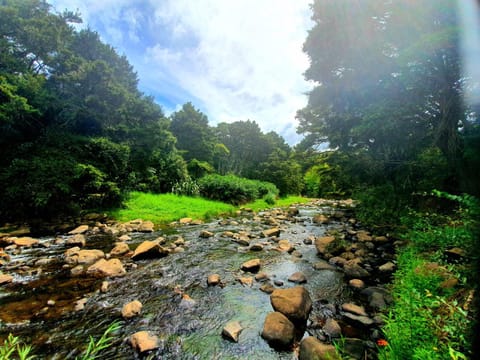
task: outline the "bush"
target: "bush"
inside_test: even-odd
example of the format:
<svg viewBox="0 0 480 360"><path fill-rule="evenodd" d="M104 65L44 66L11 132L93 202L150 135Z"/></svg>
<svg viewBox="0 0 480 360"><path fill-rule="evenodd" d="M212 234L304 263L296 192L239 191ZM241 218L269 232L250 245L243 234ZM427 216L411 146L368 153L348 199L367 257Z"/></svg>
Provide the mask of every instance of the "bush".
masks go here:
<svg viewBox="0 0 480 360"><path fill-rule="evenodd" d="M204 197L214 200L218 200L237 205L249 202L262 198L268 194L269 194L275 198L279 192L275 185L271 183L241 178L231 175L224 176L218 175L207 175L199 180L200 194Z"/></svg>

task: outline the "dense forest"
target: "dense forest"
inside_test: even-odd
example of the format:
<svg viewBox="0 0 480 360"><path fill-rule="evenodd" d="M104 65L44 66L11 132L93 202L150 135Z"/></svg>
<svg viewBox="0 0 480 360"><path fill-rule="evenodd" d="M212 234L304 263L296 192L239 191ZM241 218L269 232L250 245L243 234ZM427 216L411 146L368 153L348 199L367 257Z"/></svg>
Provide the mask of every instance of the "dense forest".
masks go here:
<svg viewBox="0 0 480 360"><path fill-rule="evenodd" d="M480 192L480 135L479 104L465 102L465 93L478 85L464 72L461 45L462 30L455 0L423 0L421 8L415 1L381 1L315 0L311 6L313 25L303 45L311 63L304 76L316 85L308 94L308 104L297 112L298 132L305 138L293 148L276 132L264 133L256 121L249 119L211 124L207 116L189 102L168 117L152 97L139 91L139 79L128 59L100 39L99 34L90 28L79 30L74 26L83 20L76 12L55 13L45 0L0 0L0 143L2 154L0 161L0 222L58 218L98 209L119 207L131 191L196 195L213 183L232 176L273 183L277 189L260 194L297 195L341 198L352 197L359 200L358 218L375 231L401 231L414 239L416 235L408 230L437 226L454 223L472 226ZM421 252L430 246L441 252L453 246L470 247L474 234L443 243L439 240L445 233L435 230L436 241L422 243ZM427 225L411 218L413 214L426 220L425 212L448 213L448 220L435 219ZM458 340L460 351L468 352L464 340Z"/></svg>

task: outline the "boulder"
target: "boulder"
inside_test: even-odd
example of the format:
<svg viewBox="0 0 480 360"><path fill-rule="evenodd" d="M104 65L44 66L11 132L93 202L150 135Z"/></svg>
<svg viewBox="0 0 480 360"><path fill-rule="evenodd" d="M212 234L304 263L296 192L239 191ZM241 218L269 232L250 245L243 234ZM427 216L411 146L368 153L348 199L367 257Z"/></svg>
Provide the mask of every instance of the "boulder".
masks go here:
<svg viewBox="0 0 480 360"><path fill-rule="evenodd" d="M104 260L106 259L101 259L92 265L88 268L87 273L98 277L112 277L123 276L126 272L120 260L116 259Z"/></svg>
<svg viewBox="0 0 480 360"><path fill-rule="evenodd" d="M294 323L300 325L304 325L312 308L312 301L308 292L303 286L296 286L296 287L285 289L277 289L272 293L270 298L272 306L275 310L285 315Z"/></svg>
<svg viewBox="0 0 480 360"><path fill-rule="evenodd" d="M329 218L326 216L322 214L318 214L313 217L312 221L317 224L327 224L329 222Z"/></svg>
<svg viewBox="0 0 480 360"><path fill-rule="evenodd" d="M234 342L238 342L239 335L243 328L239 322L237 321L231 321L226 324L222 330L222 335L229 339L233 340Z"/></svg>
<svg viewBox="0 0 480 360"><path fill-rule="evenodd" d="M322 236L324 237L319 237L315 239L315 244L318 254L324 255L329 252L328 247L335 241L335 237L333 236Z"/></svg>
<svg viewBox="0 0 480 360"><path fill-rule="evenodd" d="M202 238L209 238L214 236L214 233L206 230L203 230L201 231L199 236Z"/></svg>
<svg viewBox="0 0 480 360"><path fill-rule="evenodd" d="M13 276L6 274L0 274L0 285L2 285L10 283L13 281Z"/></svg>
<svg viewBox="0 0 480 360"><path fill-rule="evenodd" d="M263 249L263 245L258 243L251 245L249 248L250 251L262 251Z"/></svg>
<svg viewBox="0 0 480 360"><path fill-rule="evenodd" d="M126 319L134 317L140 314L142 308L142 304L139 300L135 300L133 301L128 303L123 306L121 311L122 317Z"/></svg>
<svg viewBox="0 0 480 360"><path fill-rule="evenodd" d="M130 236L125 234L125 235L120 236L118 239L118 241L123 242L125 242L131 240L131 237Z"/></svg>
<svg viewBox="0 0 480 360"><path fill-rule="evenodd" d="M307 282L307 279L304 273L302 272L294 272L288 279L288 281L295 283L301 284Z"/></svg>
<svg viewBox="0 0 480 360"><path fill-rule="evenodd" d="M336 267L323 260L314 264L313 267L316 270L332 270L332 271L336 270Z"/></svg>
<svg viewBox="0 0 480 360"><path fill-rule="evenodd" d="M360 290L364 288L365 286L365 284L363 280L359 279L352 279L350 280L349 281L349 286L353 288L353 289Z"/></svg>
<svg viewBox="0 0 480 360"><path fill-rule="evenodd" d="M238 279L239 281L243 286L250 287L253 285L253 278L251 277L242 277Z"/></svg>
<svg viewBox="0 0 480 360"><path fill-rule="evenodd" d="M105 257L104 251L94 249L90 250L82 250L78 247L74 247L69 249L65 253L65 260L67 264L74 265L80 264L87 265L92 264L101 259Z"/></svg>
<svg viewBox="0 0 480 360"><path fill-rule="evenodd" d="M207 281L207 285L210 286L215 286L219 284L220 284L221 279L219 274L212 274L208 276Z"/></svg>
<svg viewBox="0 0 480 360"><path fill-rule="evenodd" d="M153 232L154 230L154 226L153 222L149 221L143 221L138 227L138 231L141 232Z"/></svg>
<svg viewBox="0 0 480 360"><path fill-rule="evenodd" d="M159 347L159 341L158 337L152 334L147 331L139 331L130 336L130 340L131 346L141 353L151 350L153 350Z"/></svg>
<svg viewBox="0 0 480 360"><path fill-rule="evenodd" d="M155 258L159 258L167 256L169 253L169 251L161 246L158 241L145 241L136 248L132 257L133 260L137 260Z"/></svg>
<svg viewBox="0 0 480 360"><path fill-rule="evenodd" d="M257 273L254 278L255 278L255 280L259 282L263 282L269 280L269 278L268 274L264 272L259 272L261 273Z"/></svg>
<svg viewBox="0 0 480 360"><path fill-rule="evenodd" d="M286 240L283 239L278 241L278 249L283 252L287 252L289 253L293 252L294 248L292 244L287 240Z"/></svg>
<svg viewBox="0 0 480 360"><path fill-rule="evenodd" d="M69 245L83 247L86 245L86 239L85 235L81 234L75 234L73 237L69 238L66 240L66 244Z"/></svg>
<svg viewBox="0 0 480 360"><path fill-rule="evenodd" d="M337 321L336 320L332 318L328 318L325 322L324 326L323 327L323 331L331 338L336 338L341 336L341 328Z"/></svg>
<svg viewBox="0 0 480 360"><path fill-rule="evenodd" d="M22 237L18 238L13 238L13 244L24 247L31 247L39 244L39 241L40 240L29 237Z"/></svg>
<svg viewBox="0 0 480 360"><path fill-rule="evenodd" d="M372 236L367 231L363 230L359 230L356 235L358 240L358 241L363 242L368 242L373 240Z"/></svg>
<svg viewBox="0 0 480 360"><path fill-rule="evenodd" d="M356 326L360 325L368 327L374 324L374 320L366 316L360 315L356 315L352 313L347 312L345 313L344 314L344 318L348 321Z"/></svg>
<svg viewBox="0 0 480 360"><path fill-rule="evenodd" d="M350 278L365 278L370 276L370 273L359 265L357 261L354 259L355 260L350 260L345 263L343 268L346 276Z"/></svg>
<svg viewBox="0 0 480 360"><path fill-rule="evenodd" d="M270 312L266 317L261 335L272 347L277 348L283 349L291 347L295 338L295 326L286 316L279 312Z"/></svg>
<svg viewBox="0 0 480 360"><path fill-rule="evenodd" d="M267 229L263 231L262 232L263 237L268 237L279 236L281 231L279 228L275 227L276 228Z"/></svg>
<svg viewBox="0 0 480 360"><path fill-rule="evenodd" d="M325 344L320 341L316 338L312 336L303 339L300 345L298 360L340 360L341 358L337 353L335 347L332 345Z"/></svg>
<svg viewBox="0 0 480 360"><path fill-rule="evenodd" d="M83 234L88 231L89 227L88 225L81 225L76 228L68 232L69 235Z"/></svg>
<svg viewBox="0 0 480 360"><path fill-rule="evenodd" d="M189 217L185 218L181 218L179 221L180 224L184 225L189 224L191 223L193 219L192 218L188 218Z"/></svg>
<svg viewBox="0 0 480 360"><path fill-rule="evenodd" d="M110 251L110 255L113 256L120 256L124 255L130 251L129 245L127 243L123 242L120 242L116 243L114 248Z"/></svg>
<svg viewBox="0 0 480 360"><path fill-rule="evenodd" d="M274 290L275 292L275 287L270 283L266 283L268 284L263 284L259 289L263 292L269 294L273 293Z"/></svg>
<svg viewBox="0 0 480 360"><path fill-rule="evenodd" d="M341 305L342 310L353 314L363 316L367 316L367 314L364 307L351 303L345 303Z"/></svg>
<svg viewBox="0 0 480 360"><path fill-rule="evenodd" d="M254 273L259 271L261 264L261 263L260 259L256 258L258 259L253 259L245 262L241 265L241 269L244 271L248 272L252 272Z"/></svg>
<svg viewBox="0 0 480 360"><path fill-rule="evenodd" d="M388 262L378 267L378 270L381 272L386 273L390 273L394 271L396 266L393 262Z"/></svg>

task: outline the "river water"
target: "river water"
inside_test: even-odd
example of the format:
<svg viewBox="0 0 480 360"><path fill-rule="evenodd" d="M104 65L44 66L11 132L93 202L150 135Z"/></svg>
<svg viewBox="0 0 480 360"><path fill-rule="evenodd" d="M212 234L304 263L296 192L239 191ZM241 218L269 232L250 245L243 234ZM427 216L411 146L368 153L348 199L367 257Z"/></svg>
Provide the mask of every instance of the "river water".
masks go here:
<svg viewBox="0 0 480 360"><path fill-rule="evenodd" d="M280 239L286 239L295 246L296 254L277 251L275 242L260 237L261 231L272 227L259 221L250 213L231 219L216 220L210 223L178 227L149 234L133 233L129 242L131 249L143 241L165 236L168 244L181 236L186 242L185 251L171 254L161 259L137 261L123 259L128 275L118 278L108 279L110 284L107 293L99 291L103 279L70 276L69 269L64 268L63 255L66 248L64 244L55 244L53 236L39 239L49 247L28 249L11 257L8 273L15 275L14 282L0 288L0 341L10 332L34 346L34 353L43 359L74 359L88 343L89 335L97 339L114 320L121 320L121 329L114 334L113 345L101 353L101 359L138 359L142 358L129 344L128 337L137 331L148 330L161 338L161 347L144 358L162 359L296 359L294 352L272 350L260 335L266 314L272 311L269 295L259 290L262 283L254 281L251 287L242 285L237 279L246 276L254 276L240 271L241 263L253 258L260 258L262 262L261 272L267 273L271 280L277 280L277 288L286 288L294 285L287 280L291 274L301 270L309 280L303 285L309 290L314 304L339 304L349 300L352 295L341 272L329 270L315 270L312 265L319 261L314 245L303 244L308 237L324 235L327 228L341 228L345 224L334 221L325 226L312 223L312 215L334 211L328 207L299 206L300 213L293 218L280 220ZM254 252L222 235L224 231L246 231L254 237L251 243L263 243L263 251ZM231 320L238 320L244 328L237 344L222 337L222 327ZM113 246L115 239L106 235L88 237L86 248L104 249L107 253ZM143 305L141 315L129 320L123 320L120 314L123 304L138 299ZM212 273L220 274L224 286L208 287L206 279ZM84 297L89 298L83 310L74 312L75 301ZM202 229L215 233L215 237L203 238L199 236ZM41 256L47 264L34 265ZM182 294L187 294L193 301L182 300Z"/></svg>

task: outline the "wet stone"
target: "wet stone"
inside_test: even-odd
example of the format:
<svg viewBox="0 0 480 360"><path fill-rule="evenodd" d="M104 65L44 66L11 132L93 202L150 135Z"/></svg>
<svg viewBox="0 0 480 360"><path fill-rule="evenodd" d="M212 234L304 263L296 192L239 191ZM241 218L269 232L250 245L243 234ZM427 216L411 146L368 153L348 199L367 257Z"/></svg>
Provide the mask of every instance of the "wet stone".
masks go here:
<svg viewBox="0 0 480 360"><path fill-rule="evenodd" d="M288 279L288 281L291 282L299 284L306 283L307 281L307 279L304 273L300 272L294 272Z"/></svg>
<svg viewBox="0 0 480 360"><path fill-rule="evenodd" d="M312 336L310 336L302 340L300 346L298 359L301 360L339 360L341 359L337 354L334 346L329 344L325 344L320 341Z"/></svg>
<svg viewBox="0 0 480 360"><path fill-rule="evenodd" d="M226 324L222 330L222 335L227 338L235 342L238 342L239 336L243 328L239 322L237 321L231 321Z"/></svg>
<svg viewBox="0 0 480 360"><path fill-rule="evenodd" d="M210 286L215 286L219 284L221 280L219 274L212 274L208 276L207 281L207 285Z"/></svg>
<svg viewBox="0 0 480 360"><path fill-rule="evenodd" d="M274 293L272 292L276 289L275 288L272 284L269 283L262 285L260 288L261 291L266 293L269 294Z"/></svg>
<svg viewBox="0 0 480 360"><path fill-rule="evenodd" d="M69 235L83 234L88 231L89 227L88 225L81 225L76 228L68 232Z"/></svg>
<svg viewBox="0 0 480 360"><path fill-rule="evenodd" d="M353 314L363 316L367 316L367 314L364 307L351 303L345 303L341 305L342 310Z"/></svg>
<svg viewBox="0 0 480 360"><path fill-rule="evenodd" d="M140 331L130 336L130 342L133 348L137 349L141 353L151 350L153 350L159 347L159 340L157 336L152 334L147 331Z"/></svg>
<svg viewBox="0 0 480 360"><path fill-rule="evenodd" d="M214 236L214 233L206 230L203 230L201 231L199 236L202 238L209 238Z"/></svg>
<svg viewBox="0 0 480 360"><path fill-rule="evenodd" d="M323 327L324 332L331 338L341 337L341 328L337 321L336 320L332 318L328 318L325 323Z"/></svg>
<svg viewBox="0 0 480 360"><path fill-rule="evenodd" d="M134 301L128 303L123 306L121 311L122 317L126 319L134 317L139 315L141 311L142 307L142 303L138 300L134 300Z"/></svg>
<svg viewBox="0 0 480 360"><path fill-rule="evenodd" d="M261 264L261 263L260 259L253 259L246 262L245 262L241 265L241 269L244 271L250 272L254 272L254 273L259 271Z"/></svg>
<svg viewBox="0 0 480 360"><path fill-rule="evenodd" d="M256 274L254 278L255 278L255 280L259 282L263 282L269 280L269 276L264 272L259 272L261 273Z"/></svg>
<svg viewBox="0 0 480 360"><path fill-rule="evenodd" d="M275 348L285 349L291 347L295 338L295 327L293 323L283 314L279 312L270 312L266 317L261 335L269 344L271 346Z"/></svg>
<svg viewBox="0 0 480 360"><path fill-rule="evenodd" d="M13 276L6 274L0 274L0 285L2 285L10 283L13 281Z"/></svg>

